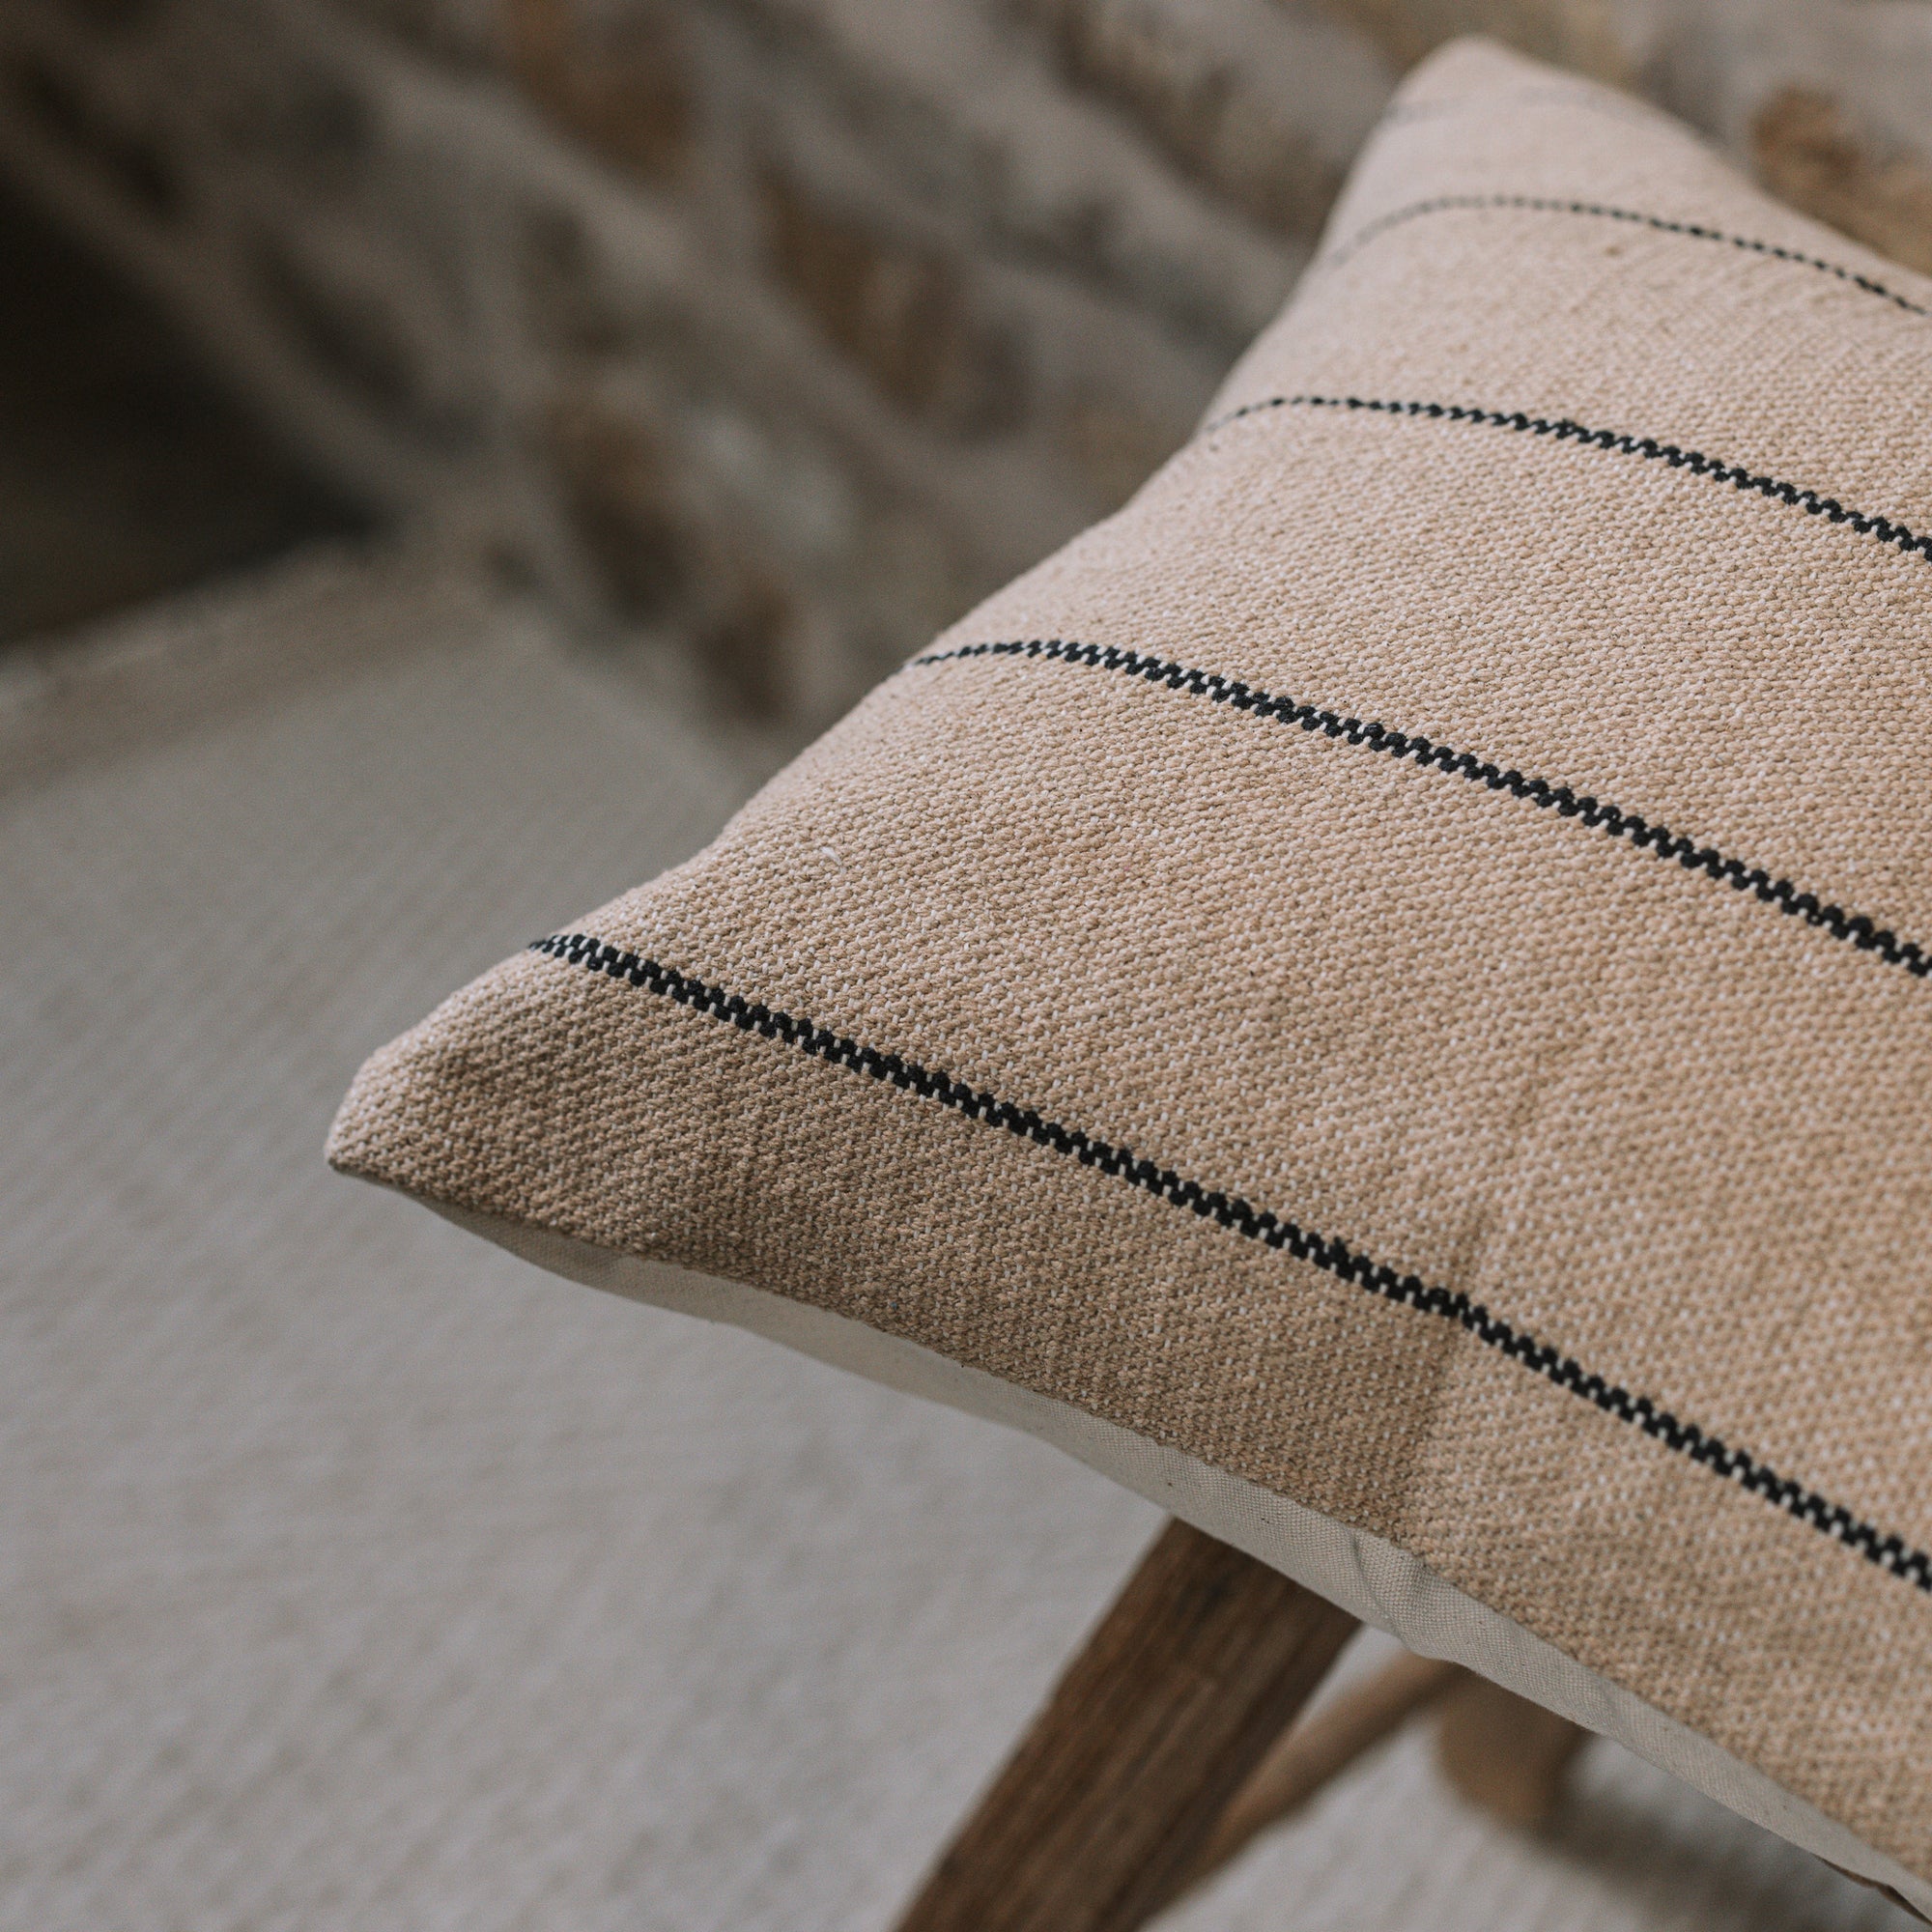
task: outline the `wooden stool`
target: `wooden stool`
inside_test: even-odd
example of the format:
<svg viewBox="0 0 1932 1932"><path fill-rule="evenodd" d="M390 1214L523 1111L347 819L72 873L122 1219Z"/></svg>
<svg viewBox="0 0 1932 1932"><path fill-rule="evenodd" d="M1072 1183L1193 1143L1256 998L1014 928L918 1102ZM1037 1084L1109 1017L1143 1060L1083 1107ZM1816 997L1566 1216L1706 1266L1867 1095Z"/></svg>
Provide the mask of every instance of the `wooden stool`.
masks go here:
<svg viewBox="0 0 1932 1932"><path fill-rule="evenodd" d="M1306 1725L1293 1721L1358 1626L1355 1618L1215 1538L1175 1520L1162 1531L900 1920L898 1932L1126 1932L1147 1922L1427 1705L1441 1707L1440 1764L1463 1795L1514 1824L1541 1824L1554 1807L1564 1772L1586 1735L1577 1727L1452 1665L1406 1656L1335 1698Z"/></svg>

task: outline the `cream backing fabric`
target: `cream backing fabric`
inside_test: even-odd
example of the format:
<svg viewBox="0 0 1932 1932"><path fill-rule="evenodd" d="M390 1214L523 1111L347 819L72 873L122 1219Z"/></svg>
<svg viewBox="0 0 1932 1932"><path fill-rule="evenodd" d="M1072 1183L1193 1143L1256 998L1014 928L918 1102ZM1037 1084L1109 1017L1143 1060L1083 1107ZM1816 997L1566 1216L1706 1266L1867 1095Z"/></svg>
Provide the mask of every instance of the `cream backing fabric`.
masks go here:
<svg viewBox="0 0 1932 1932"><path fill-rule="evenodd" d="M819 1307L445 1206L446 1217L550 1271L628 1298L747 1330L890 1387L1026 1432L1320 1592L1415 1653L1459 1662L1618 1743L1792 1842L1922 1907L1932 1907L1932 1889L1769 1779L1442 1581L1406 1552L1109 1423Z"/></svg>
<svg viewBox="0 0 1932 1932"><path fill-rule="evenodd" d="M1932 1327L1924 1255L1932 1179L1932 833L1906 806L1930 780L1932 287L1763 200L1668 121L1487 48L1465 44L1420 71L1362 162L1304 289L1235 372L1202 433L1122 511L979 610L769 785L703 855L489 974L368 1064L336 1124L335 1163L497 1226L687 1265L883 1331L1370 1538L1843 1833L1873 1875L1932 1880Z"/></svg>

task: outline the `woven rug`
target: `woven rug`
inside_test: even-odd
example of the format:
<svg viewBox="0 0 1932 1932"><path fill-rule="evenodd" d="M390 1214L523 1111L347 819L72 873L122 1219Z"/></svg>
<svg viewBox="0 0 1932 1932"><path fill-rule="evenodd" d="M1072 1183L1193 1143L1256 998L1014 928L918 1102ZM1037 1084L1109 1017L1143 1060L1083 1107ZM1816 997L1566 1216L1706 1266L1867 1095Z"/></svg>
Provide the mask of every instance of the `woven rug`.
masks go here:
<svg viewBox="0 0 1932 1932"><path fill-rule="evenodd" d="M0 1925L8 1932L878 1932L1156 1527L1153 1511L1034 1441L893 1395L756 1341L551 1281L404 1203L329 1176L320 1158L327 1118L360 1057L491 961L697 847L761 775L762 749L723 739L562 644L537 614L435 564L316 558L0 667ZM1495 1831L1443 1790L1419 1735L1383 1751L1173 1918L1177 1932L1807 1932L1907 1923L1884 1904L1606 1746L1592 1747L1564 1818L1541 1838Z"/></svg>

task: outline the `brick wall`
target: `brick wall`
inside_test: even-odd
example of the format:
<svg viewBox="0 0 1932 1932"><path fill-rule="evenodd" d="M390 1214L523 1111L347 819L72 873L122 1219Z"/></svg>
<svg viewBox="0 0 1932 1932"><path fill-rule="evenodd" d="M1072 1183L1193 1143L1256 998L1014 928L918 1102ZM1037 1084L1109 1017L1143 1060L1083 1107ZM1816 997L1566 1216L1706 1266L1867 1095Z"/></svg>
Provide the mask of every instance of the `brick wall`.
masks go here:
<svg viewBox="0 0 1932 1932"><path fill-rule="evenodd" d="M13 0L0 13L0 168L161 293L230 375L327 469L364 495L476 544L722 707L812 728L983 591L1115 504L1184 436L1228 362L1291 287L1350 159L1406 64L1471 27L1646 94L1701 126L1785 198L1902 260L1932 270L1932 6L1906 0Z"/></svg>

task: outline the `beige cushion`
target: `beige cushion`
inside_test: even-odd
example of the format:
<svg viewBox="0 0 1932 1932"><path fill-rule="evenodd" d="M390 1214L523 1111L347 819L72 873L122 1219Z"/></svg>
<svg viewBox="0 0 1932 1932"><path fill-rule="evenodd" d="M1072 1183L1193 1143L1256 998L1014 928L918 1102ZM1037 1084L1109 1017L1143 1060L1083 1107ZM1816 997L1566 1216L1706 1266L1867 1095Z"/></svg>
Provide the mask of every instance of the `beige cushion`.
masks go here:
<svg viewBox="0 0 1932 1932"><path fill-rule="evenodd" d="M1203 432L1122 510L970 615L774 781L705 853L488 974L367 1065L330 1142L338 1167L407 1190L570 1274L726 1318L1038 1430L1399 1632L1575 1712L1830 1858L1932 1904L1932 285L1767 201L1663 117L1580 82L1468 43L1421 70L1366 153L1301 291L1232 375Z"/></svg>

